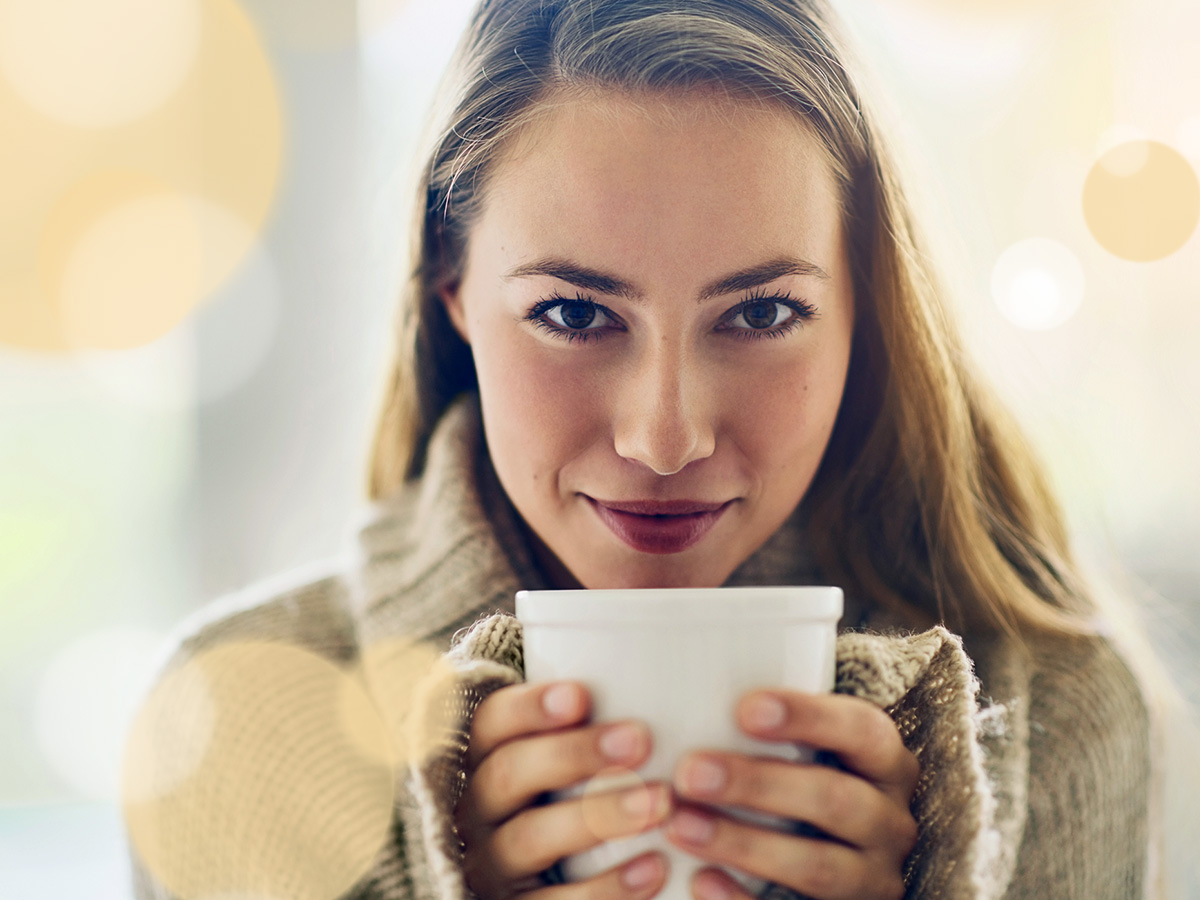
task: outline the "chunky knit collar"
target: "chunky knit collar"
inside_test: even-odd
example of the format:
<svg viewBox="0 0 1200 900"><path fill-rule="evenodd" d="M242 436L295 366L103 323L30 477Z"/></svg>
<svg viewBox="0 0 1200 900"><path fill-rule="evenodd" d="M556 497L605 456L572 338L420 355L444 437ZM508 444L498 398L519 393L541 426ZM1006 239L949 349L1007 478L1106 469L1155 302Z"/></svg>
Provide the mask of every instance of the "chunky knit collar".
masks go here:
<svg viewBox="0 0 1200 900"><path fill-rule="evenodd" d="M406 680L414 643L444 653L458 636L500 613L513 614L517 590L549 587L533 558L521 520L500 486L486 451L477 395L465 395L447 410L431 438L424 475L371 507L357 526L359 563L353 567L351 610L369 677L386 708L403 709L408 703L391 693ZM946 883L960 886L936 896L997 897L1013 866L1025 813L1028 672L1010 646L975 644L994 697L1009 701L981 717L976 706L977 672L960 639L941 629L907 637L882 615L861 615L852 605L842 622L892 634L843 634L839 644L839 687L900 713L909 704L931 719L912 719L902 727L926 729L915 738L928 743L925 760L949 771L933 783L929 800L949 818L929 833L946 846L928 850L940 858L955 852L972 860ZM819 583L819 574L806 550L798 515L794 515L727 579L730 585ZM450 839L443 824L443 850L430 856L430 864L457 880L447 856ZM950 813L954 804L945 794L961 789L970 802ZM427 819L442 789L429 788L424 815ZM437 764L456 779L451 754ZM948 872L944 858L931 871Z"/></svg>

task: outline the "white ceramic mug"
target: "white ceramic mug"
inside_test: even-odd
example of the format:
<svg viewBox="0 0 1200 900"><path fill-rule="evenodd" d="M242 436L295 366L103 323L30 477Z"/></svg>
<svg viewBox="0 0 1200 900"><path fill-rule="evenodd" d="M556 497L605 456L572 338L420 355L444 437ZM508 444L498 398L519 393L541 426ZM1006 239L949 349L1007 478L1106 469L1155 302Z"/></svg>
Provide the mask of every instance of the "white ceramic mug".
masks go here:
<svg viewBox="0 0 1200 900"><path fill-rule="evenodd" d="M812 754L794 745L756 741L739 730L734 719L734 705L743 694L755 688L787 688L811 693L830 691L834 684L836 625L842 614L843 598L840 588L823 586L518 592L515 612L522 623L526 680L532 683L572 679L591 690L594 722L633 718L646 722L653 734L653 752L634 776L576 786L565 795L613 789L638 780L670 782L677 763L690 749L713 748L792 759L811 759ZM564 876L571 881L587 878L650 849L662 849L671 864L668 881L655 900L691 900L689 880L704 863L670 844L658 828L633 837L614 840L563 861ZM775 818L729 810L743 818L774 827L790 827ZM764 884L742 873L730 871L754 895Z"/></svg>

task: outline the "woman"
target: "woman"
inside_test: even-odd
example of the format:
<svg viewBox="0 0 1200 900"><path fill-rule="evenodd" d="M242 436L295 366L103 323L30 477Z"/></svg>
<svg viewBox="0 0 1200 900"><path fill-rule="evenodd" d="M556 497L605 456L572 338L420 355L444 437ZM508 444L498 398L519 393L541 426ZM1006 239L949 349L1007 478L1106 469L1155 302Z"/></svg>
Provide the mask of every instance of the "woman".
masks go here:
<svg viewBox="0 0 1200 900"><path fill-rule="evenodd" d="M841 694L818 698L781 690L745 697L735 714L750 734L828 750L840 765L820 768L711 753L684 760L672 785L653 784L604 801L616 833L663 826L672 842L710 863L691 884L696 900L746 897L721 866L757 875L782 893L816 897L1135 897L1145 886L1148 760L1146 710L1130 674L1095 631L1093 606L1075 574L1059 514L1024 444L964 361L888 153L822 0L484 0L452 66L418 195L413 268L370 468L371 511L355 566L221 614L183 644L174 668L206 649L250 636L300 643L338 661L354 660L411 767L388 839L345 892L348 897L651 898L666 878L663 860L650 853L580 884L554 884L554 861L598 842L577 801L540 801L616 762L634 768L649 755L653 723L591 722L580 685L522 686L519 637L507 615L481 622L423 679L412 647L447 648L449 637L491 611L510 611L515 589L824 582L846 589L848 632L838 650ZM805 822L819 831L782 835L712 814L705 802L734 804ZM187 879L140 860L141 896L164 896ZM417 684L451 684L452 719L428 729L433 704ZM996 707L977 716L972 663ZM180 812L152 819L161 833Z"/></svg>

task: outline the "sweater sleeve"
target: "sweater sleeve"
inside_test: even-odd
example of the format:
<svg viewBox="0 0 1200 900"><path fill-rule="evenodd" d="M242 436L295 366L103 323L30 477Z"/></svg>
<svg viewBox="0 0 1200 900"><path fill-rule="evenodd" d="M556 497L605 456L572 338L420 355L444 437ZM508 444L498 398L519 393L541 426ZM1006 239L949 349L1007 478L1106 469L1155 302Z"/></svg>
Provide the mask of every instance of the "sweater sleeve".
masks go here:
<svg viewBox="0 0 1200 900"><path fill-rule="evenodd" d="M122 798L134 896L139 900L172 900L224 896L284 897L300 900L414 900L404 811L416 808L398 766L382 714L367 691L353 635L343 609L339 582L327 579L257 596L236 596L201 610L202 617L185 623L132 722L126 738Z"/></svg>
<svg viewBox="0 0 1200 900"><path fill-rule="evenodd" d="M1147 876L1148 840L1148 802L1151 760L1149 717L1139 686L1124 663L1104 640L1054 640L1037 642L1030 690L1028 808L1024 833L1006 900L1030 900L1053 897L1057 900L1125 900L1142 897Z"/></svg>
<svg viewBox="0 0 1200 900"><path fill-rule="evenodd" d="M1001 848L994 827L995 796L985 770L976 695L979 686L960 639L939 627L912 636L843 634L837 646L837 691L862 697L886 709L893 716L907 746L918 756L924 771L913 805L922 836L904 872L911 900L993 900L1001 894L995 869ZM413 771L413 796L423 812L407 843L418 881L433 890L430 900L462 900L471 896L462 878L462 849L453 828L453 811L463 784L462 760L474 707L491 689L523 679L519 624L511 616L499 615L478 622L448 656L452 662L449 686L434 690L443 700L424 697L419 705L435 712L416 715L413 722L421 732L409 740L425 749ZM763 900L797 900L795 892L769 884Z"/></svg>

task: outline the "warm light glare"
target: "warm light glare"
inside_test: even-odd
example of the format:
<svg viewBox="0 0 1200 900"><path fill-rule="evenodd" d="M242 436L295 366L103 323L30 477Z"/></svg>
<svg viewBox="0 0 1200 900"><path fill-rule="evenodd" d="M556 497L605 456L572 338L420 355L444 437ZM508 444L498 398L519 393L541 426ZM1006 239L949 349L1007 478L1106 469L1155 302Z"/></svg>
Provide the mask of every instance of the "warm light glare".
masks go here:
<svg viewBox="0 0 1200 900"><path fill-rule="evenodd" d="M68 128L31 108L5 79L0 76L0 134L4 135L5 164L0 172L0 344L43 352L126 349L149 344L180 325L231 276L259 240L278 185L283 148L283 113L271 65L251 20L236 0L197 0L195 64L187 67L168 96L123 124L88 129ZM36 0L0 0L0 9L11 18ZM72 0L67 4L112 11L110 0ZM120 34L136 30L137 16L123 17ZM84 72L86 65L59 61L70 73ZM45 7L56 11L68 0L50 0ZM183 51L164 39L173 60ZM163 78L144 74L144 81L159 86ZM161 0L164 8L182 8L176 0ZM151 29L137 38L144 43L158 33ZM81 17L93 26L94 11ZM119 0L123 10L136 1Z"/></svg>
<svg viewBox="0 0 1200 900"><path fill-rule="evenodd" d="M298 900L335 900L367 873L388 835L393 811L395 759L380 713L356 674L307 649L283 643L249 641L217 646L179 664L156 687L134 722L124 760L123 800L130 841L148 870L175 896L275 896Z"/></svg>
<svg viewBox="0 0 1200 900"><path fill-rule="evenodd" d="M963 104L974 114L991 108L990 100L1002 98L1034 63L1039 49L1039 31L1034 22L1012 15L993 16L985 14L946 15L960 5L953 1L908 4L890 0L880 0L871 12L873 18L885 20L879 27L887 32L889 50L896 54L906 73L919 81L920 90L944 103Z"/></svg>
<svg viewBox="0 0 1200 900"><path fill-rule="evenodd" d="M404 637L398 637L374 642L362 649L361 672L380 710L393 746L401 759L411 765L443 750L449 741L453 741L458 724L451 712L455 705L453 699L458 678L454 669L439 650L429 643Z"/></svg>
<svg viewBox="0 0 1200 900"><path fill-rule="evenodd" d="M1046 238L1030 238L1013 245L1002 253L993 267L991 285L993 298L999 310L1013 324L1026 330L1046 330L1062 325L1076 312L1082 300L1085 288L1083 269L1076 256L1062 244Z"/></svg>
<svg viewBox="0 0 1200 900"><path fill-rule="evenodd" d="M1141 129L1135 126L1126 124L1117 124L1106 130L1097 143L1097 162L1106 172L1118 177L1128 177L1134 175L1144 167L1149 157L1150 148L1148 135Z"/></svg>
<svg viewBox="0 0 1200 900"><path fill-rule="evenodd" d="M23 101L42 115L73 127L99 128L118 125L148 114L174 94L195 63L201 30L199 0L0 0L0 72Z"/></svg>
<svg viewBox="0 0 1200 900"><path fill-rule="evenodd" d="M1177 151L1160 142L1142 140L1120 144L1107 151L1090 170L1083 187L1083 209L1086 222L1094 238L1110 253L1128 261L1149 262L1164 258L1178 250L1192 235L1200 218L1200 182L1191 166Z"/></svg>
<svg viewBox="0 0 1200 900"><path fill-rule="evenodd" d="M200 197L163 193L132 199L108 212L90 227L71 245L58 289L64 334L73 346L92 349L120 349L144 345L176 327L227 279L234 265L246 257L256 240L249 227L235 216Z"/></svg>
<svg viewBox="0 0 1200 900"><path fill-rule="evenodd" d="M147 344L123 350L80 350L72 357L81 371L106 394L132 407L163 411L185 411L223 399L244 386L261 366L275 343L280 312L278 280L272 260L258 243L249 252L239 272L179 326Z"/></svg>

